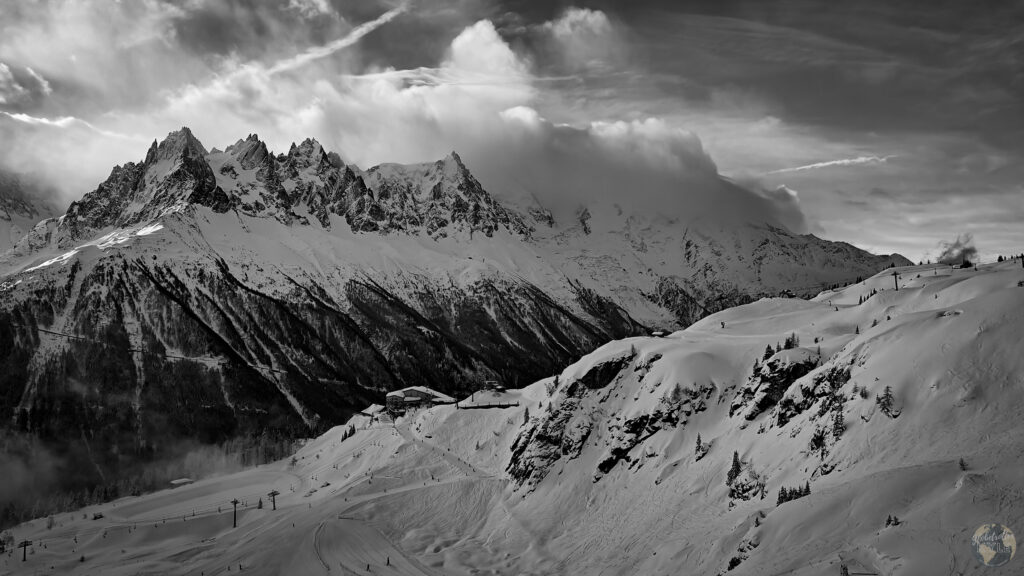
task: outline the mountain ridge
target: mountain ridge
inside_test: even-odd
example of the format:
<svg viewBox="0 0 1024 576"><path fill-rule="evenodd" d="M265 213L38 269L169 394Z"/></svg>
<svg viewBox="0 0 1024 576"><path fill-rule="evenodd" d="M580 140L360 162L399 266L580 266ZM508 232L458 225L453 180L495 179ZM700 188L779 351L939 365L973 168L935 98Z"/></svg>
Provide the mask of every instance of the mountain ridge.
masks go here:
<svg viewBox="0 0 1024 576"><path fill-rule="evenodd" d="M357 168L309 139L276 156L253 134L222 150L206 150L186 128L149 147L143 160L114 168L109 178L58 217L42 221L0 258L0 408L13 416L6 426L40 438L87 476L74 482L96 483L95 469L111 476L131 474L143 463L186 439L213 442L265 433L303 435L337 423L390 389L419 384L455 394L468 393L486 379L516 387L535 381L613 339L686 326L709 314L793 286L824 285L872 273L895 262L767 225L723 226L643 218L603 204L588 206L586 222L527 225L529 217L492 197L456 153L432 163Z"/></svg>

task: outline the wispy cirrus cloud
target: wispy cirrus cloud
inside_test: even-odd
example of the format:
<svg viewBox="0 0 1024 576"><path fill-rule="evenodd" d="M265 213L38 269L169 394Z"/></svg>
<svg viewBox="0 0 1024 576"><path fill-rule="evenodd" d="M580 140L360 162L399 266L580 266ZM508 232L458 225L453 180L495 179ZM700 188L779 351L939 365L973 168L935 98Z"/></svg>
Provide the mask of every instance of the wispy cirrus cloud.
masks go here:
<svg viewBox="0 0 1024 576"><path fill-rule="evenodd" d="M42 94L48 97L53 91L51 86L47 79L30 67L26 67L26 71L37 83Z"/></svg>
<svg viewBox="0 0 1024 576"><path fill-rule="evenodd" d="M765 174L778 174L821 169L825 168L868 165L877 164L885 164L892 158L898 157L895 155L889 155L885 156L863 156L825 161L804 165L774 170Z"/></svg>
<svg viewBox="0 0 1024 576"><path fill-rule="evenodd" d="M9 67L0 61L0 104L5 104L15 102L21 99L27 92L25 88L18 83Z"/></svg>
<svg viewBox="0 0 1024 576"><path fill-rule="evenodd" d="M389 10L373 20L358 25L343 37L327 44L309 49L293 57L278 62L268 68L266 72L271 75L295 69L316 60L328 57L342 50L353 46L365 36L407 11L407 3L403 3L397 7Z"/></svg>
<svg viewBox="0 0 1024 576"><path fill-rule="evenodd" d="M104 129L97 126L85 120L79 118L68 116L53 118L38 117L22 113L12 113L0 110L0 114L18 122L30 125L57 128L67 128L75 126L82 126L102 136L139 142L148 142L148 138L136 135L132 135Z"/></svg>

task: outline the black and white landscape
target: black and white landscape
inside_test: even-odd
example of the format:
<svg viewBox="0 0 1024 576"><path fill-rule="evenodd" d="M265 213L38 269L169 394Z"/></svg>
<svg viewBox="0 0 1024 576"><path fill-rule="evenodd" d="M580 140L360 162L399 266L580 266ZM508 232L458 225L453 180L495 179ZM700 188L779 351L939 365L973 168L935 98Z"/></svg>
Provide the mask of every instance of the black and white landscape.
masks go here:
<svg viewBox="0 0 1024 576"><path fill-rule="evenodd" d="M0 547L0 574L601 574L980 574L1020 564L1010 530L1024 530L1024 442L1020 406L1024 393L1024 260L1021 78L1022 5L1006 2L985 11L866 2L847 7L807 1L714 3L380 2L52 2L0 7L0 414Z"/></svg>

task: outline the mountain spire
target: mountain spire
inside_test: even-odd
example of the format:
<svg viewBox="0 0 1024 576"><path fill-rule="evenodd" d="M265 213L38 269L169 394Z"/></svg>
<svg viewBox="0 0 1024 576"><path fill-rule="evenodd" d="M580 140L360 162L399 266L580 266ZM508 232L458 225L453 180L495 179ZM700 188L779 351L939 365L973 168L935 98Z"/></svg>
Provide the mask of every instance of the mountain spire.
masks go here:
<svg viewBox="0 0 1024 576"><path fill-rule="evenodd" d="M160 160L170 160L183 157L192 158L204 158L208 153L204 146L192 133L188 127L183 127L179 130L170 132L158 145L155 139L147 154L146 163L150 164Z"/></svg>

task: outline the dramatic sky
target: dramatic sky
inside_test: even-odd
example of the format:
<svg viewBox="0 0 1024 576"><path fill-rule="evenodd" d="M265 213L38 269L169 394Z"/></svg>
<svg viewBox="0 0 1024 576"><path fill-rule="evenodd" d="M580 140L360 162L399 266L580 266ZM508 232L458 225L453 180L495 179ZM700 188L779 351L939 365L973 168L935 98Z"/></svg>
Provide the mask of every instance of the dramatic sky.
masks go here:
<svg viewBox="0 0 1024 576"><path fill-rule="evenodd" d="M152 140L186 124L211 149L257 132L277 152L309 136L362 167L385 161L411 162L437 159L454 148L498 195L535 195L544 204L568 210L594 196L678 211L712 209L759 213L768 208L785 226L881 252L898 251L915 260L937 256L941 241L972 233L984 259L1024 248L1024 2L740 0L653 0L560 2L555 0L121 0L41 0L0 4L0 166L41 176L58 187L63 205L95 187L115 164L140 160ZM715 171L751 190L752 203L737 197L719 200L700 178Z"/></svg>

